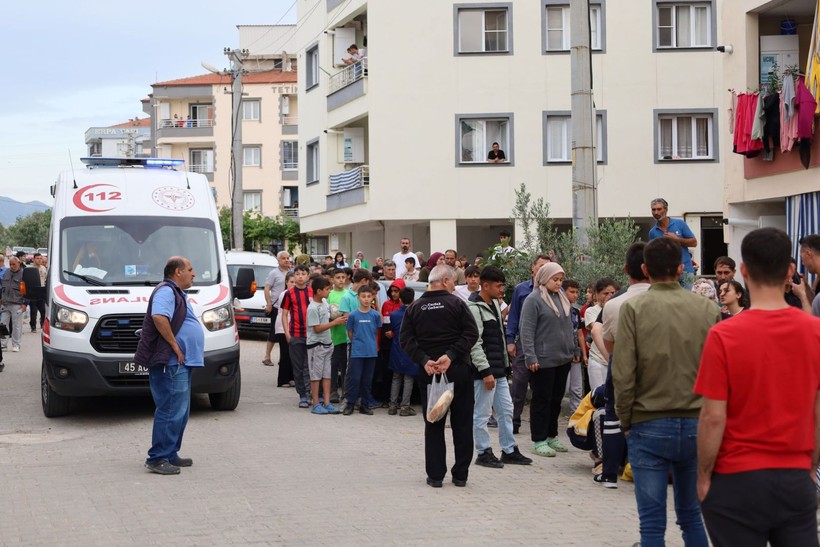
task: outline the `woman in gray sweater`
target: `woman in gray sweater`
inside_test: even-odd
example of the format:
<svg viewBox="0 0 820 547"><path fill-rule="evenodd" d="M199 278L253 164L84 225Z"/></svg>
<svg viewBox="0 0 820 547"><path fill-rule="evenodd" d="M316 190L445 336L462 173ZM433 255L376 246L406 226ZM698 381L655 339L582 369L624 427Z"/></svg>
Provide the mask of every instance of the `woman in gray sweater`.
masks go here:
<svg viewBox="0 0 820 547"><path fill-rule="evenodd" d="M563 268L558 263L546 263L536 273L533 292L526 298L522 307L519 331L526 365L532 373L531 379L532 395L530 418L531 436L534 445L533 452L538 455L552 457L558 452L566 452L567 448L557 438L558 431L557 422L574 351L574 343L569 302L561 289L564 276Z"/></svg>

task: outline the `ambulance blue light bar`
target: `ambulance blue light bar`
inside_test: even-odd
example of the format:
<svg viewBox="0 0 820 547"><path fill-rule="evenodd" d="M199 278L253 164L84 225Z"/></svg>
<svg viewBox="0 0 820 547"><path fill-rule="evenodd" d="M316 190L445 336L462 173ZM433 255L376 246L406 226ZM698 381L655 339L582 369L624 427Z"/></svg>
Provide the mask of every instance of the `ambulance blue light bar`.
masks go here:
<svg viewBox="0 0 820 547"><path fill-rule="evenodd" d="M180 159L162 158L136 158L114 157L85 157L80 160L89 167L133 167L158 168L174 168L184 166L184 160Z"/></svg>

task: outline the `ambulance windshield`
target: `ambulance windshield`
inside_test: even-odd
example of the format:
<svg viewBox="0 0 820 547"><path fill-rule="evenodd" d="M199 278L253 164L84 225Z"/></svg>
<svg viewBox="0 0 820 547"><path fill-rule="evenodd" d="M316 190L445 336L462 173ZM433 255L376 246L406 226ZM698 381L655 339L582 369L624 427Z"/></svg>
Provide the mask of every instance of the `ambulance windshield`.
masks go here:
<svg viewBox="0 0 820 547"><path fill-rule="evenodd" d="M219 233L216 229L213 221L206 219L162 217L127 217L94 216L65 218L61 224L61 240L59 262L62 283L76 285L148 285L162 282L165 263L171 256L182 255L190 260L196 274L194 285L210 285L220 282L217 238Z"/></svg>

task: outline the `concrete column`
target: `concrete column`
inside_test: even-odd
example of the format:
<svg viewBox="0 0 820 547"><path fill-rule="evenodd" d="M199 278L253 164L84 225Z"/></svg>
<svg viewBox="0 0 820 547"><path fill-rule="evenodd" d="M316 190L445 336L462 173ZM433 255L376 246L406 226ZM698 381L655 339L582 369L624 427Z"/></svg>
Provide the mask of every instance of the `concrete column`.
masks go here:
<svg viewBox="0 0 820 547"><path fill-rule="evenodd" d="M443 252L449 248L455 249L457 245L457 222L454 220L430 220L430 253L426 256L435 252Z"/></svg>

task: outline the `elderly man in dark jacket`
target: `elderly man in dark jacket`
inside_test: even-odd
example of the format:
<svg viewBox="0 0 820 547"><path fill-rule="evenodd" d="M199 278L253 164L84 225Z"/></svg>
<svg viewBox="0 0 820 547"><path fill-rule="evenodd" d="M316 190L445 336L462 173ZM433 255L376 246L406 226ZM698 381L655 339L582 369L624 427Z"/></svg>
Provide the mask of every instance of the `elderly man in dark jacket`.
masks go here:
<svg viewBox="0 0 820 547"><path fill-rule="evenodd" d="M429 274L429 289L407 309L400 334L402 348L413 361L421 366L426 374L420 376L423 409L427 407L427 387L431 382L434 375L446 373L449 381L454 383L454 396L450 409L450 417L455 453L455 462L451 470L452 480L456 486L466 486L473 445L472 422L474 407L473 380L469 354L478 337L477 326L465 302L451 292L455 289L456 272L452 267L442 264L433 268ZM446 473L446 448L444 434L446 416L438 421L430 424L425 413L425 457L427 477L427 484L433 487L441 487Z"/></svg>

